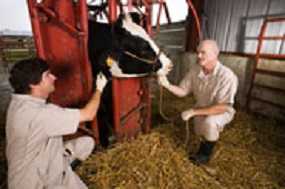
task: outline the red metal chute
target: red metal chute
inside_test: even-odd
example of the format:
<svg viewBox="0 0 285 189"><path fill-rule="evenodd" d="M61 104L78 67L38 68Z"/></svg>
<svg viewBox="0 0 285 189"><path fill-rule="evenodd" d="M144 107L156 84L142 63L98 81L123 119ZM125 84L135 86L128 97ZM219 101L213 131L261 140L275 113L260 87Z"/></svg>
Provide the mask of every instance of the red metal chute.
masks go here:
<svg viewBox="0 0 285 189"><path fill-rule="evenodd" d="M84 105L90 97L93 91L92 82L92 72L88 57L88 49L87 45L88 37L88 10L86 0L70 1L72 0L45 0L41 1L31 0L27 0L31 19L33 32L38 56L46 60L50 63L51 70L58 78L56 85L56 90L51 97L52 102L65 107L79 107ZM113 99L110 99L110 103L113 103L114 111L114 129L116 137L119 141L125 138L133 137L142 131L147 132L150 127L150 101L147 77L139 78L113 78L112 84L113 88ZM109 14L109 21L114 22L117 17L117 0L108 0ZM99 143L99 135L97 122L95 119L92 123L92 134L95 138L97 143ZM99 129L104 126L99 125Z"/></svg>
<svg viewBox="0 0 285 189"><path fill-rule="evenodd" d="M92 82L92 76L91 67L89 63L88 56L87 42L88 38L88 20L86 0L78 0L77 2L68 0L45 0L41 1L31 0L27 0L33 31L35 44L38 56L48 61L52 72L57 76L56 89L51 98L52 102L65 107L79 107L85 104L90 97L93 91ZM93 134L98 142L98 133L96 123L96 121L93 121L92 126Z"/></svg>

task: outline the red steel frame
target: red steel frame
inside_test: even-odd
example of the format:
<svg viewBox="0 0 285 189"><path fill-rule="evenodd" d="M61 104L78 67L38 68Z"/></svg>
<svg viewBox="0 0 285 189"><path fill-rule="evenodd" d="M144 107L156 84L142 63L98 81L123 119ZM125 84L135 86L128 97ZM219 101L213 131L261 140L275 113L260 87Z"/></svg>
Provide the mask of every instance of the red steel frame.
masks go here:
<svg viewBox="0 0 285 189"><path fill-rule="evenodd" d="M87 41L88 41L88 14L86 0L80 0L75 3L72 1L45 0L38 2L35 0L27 0L28 4L37 52L38 56L48 61L52 71L58 78L56 85L56 90L52 96L51 101L62 106L69 107L78 107L83 106L90 97L93 91L92 84L92 77L91 68L88 57ZM129 138L135 136L141 131L146 132L150 131L151 117L151 103L148 82L148 77L140 78L113 78L112 84L113 90L114 123L115 135L119 141L125 138ZM109 14L109 20L113 23L117 17L117 0L108 0ZM99 143L99 133L98 131L97 118L91 124L91 131L86 128L84 129L95 138L96 142Z"/></svg>
<svg viewBox="0 0 285 189"><path fill-rule="evenodd" d="M257 68L259 62L261 58L272 59L281 59L285 60L285 55L283 54L262 54L261 51L264 39L265 40L280 40L285 41L285 35L281 36L265 36L266 28L267 30L268 23L273 22L285 22L285 17L273 17L271 18L266 18L263 23L258 39L258 44L256 53L255 57L255 61L252 74L250 86L248 91L247 100L246 107L247 105L247 110L250 110L250 103L252 99L266 103L279 108L284 109L285 107L284 105L274 103L268 100L262 99L258 97L253 97L252 94L253 87L256 86L260 88L264 88L265 89L274 91L285 94L285 90L262 85L260 84L256 84L254 83L255 79L257 73L260 74L272 75L273 76L285 78L285 72L271 71Z"/></svg>
<svg viewBox="0 0 285 189"><path fill-rule="evenodd" d="M193 15L195 22L195 24L198 34L199 41L202 40L203 36L202 38L201 26L199 17L197 12L191 0L187 0L187 2L188 6L191 11L191 12Z"/></svg>
<svg viewBox="0 0 285 189"><path fill-rule="evenodd" d="M169 24L172 22L171 19L168 8L167 3L163 0L128 0L127 2L128 10L130 11L135 7L140 7L144 6L145 8L146 24L146 28L147 32L151 35L155 34L154 33L152 29L152 15L153 5L158 3L159 7L156 23L156 31L159 32L160 28L160 19L163 8L165 10L166 18ZM202 35L199 16L198 15L194 5L193 4L192 0L186 0L187 3L190 11L192 14L194 18L199 40L203 39L202 38ZM110 11L109 22L112 22L111 17L116 19L117 11L116 6L117 8L117 4L115 1L109 0L108 2L108 6Z"/></svg>
<svg viewBox="0 0 285 189"><path fill-rule="evenodd" d="M165 0L128 0L127 3L128 9L130 12L133 8L134 7L145 7L145 11L144 11L146 22L146 31L151 35L155 34L154 33L152 29L152 12L154 3L159 5L159 9L157 17L156 26L156 31L159 32L160 28L160 19L162 11L163 8L165 11L166 17L169 24L171 23L171 19L170 17L168 8L166 3Z"/></svg>
<svg viewBox="0 0 285 189"><path fill-rule="evenodd" d="M35 46L37 50L37 55L42 58L48 61L52 72L57 76L56 89L52 95L50 100L54 103L66 107L82 107L90 97L93 91L91 67L88 58L87 40L88 40L88 20L86 0L79 0L75 3L71 1L45 0L39 2L36 0L27 0L31 21L34 36ZM97 126L97 118L91 124L91 130L85 128L89 134L92 134L97 143L99 140L99 136Z"/></svg>

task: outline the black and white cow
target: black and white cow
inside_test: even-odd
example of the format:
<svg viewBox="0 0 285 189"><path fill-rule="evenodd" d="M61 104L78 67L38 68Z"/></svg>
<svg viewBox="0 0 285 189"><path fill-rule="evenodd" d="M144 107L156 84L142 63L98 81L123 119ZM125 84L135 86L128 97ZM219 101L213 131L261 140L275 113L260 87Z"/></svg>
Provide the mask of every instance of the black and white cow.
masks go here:
<svg viewBox="0 0 285 189"><path fill-rule="evenodd" d="M121 77L137 77L151 73L155 73L159 75L167 75L172 67L172 62L159 48L142 27L135 22L139 22L136 13L131 13L133 14L120 15L117 21L112 25L104 23L99 23L95 21L89 20L89 37L88 41L89 57L92 64L92 68L94 79L98 73L102 71L110 81L112 76ZM109 82L104 90L102 98L102 102L98 112L98 119L99 125L104 125L99 128L100 136L100 141L103 146L108 145L107 137L110 135L110 128L113 128L112 124L113 120L113 110L111 101L112 97L112 91L111 82Z"/></svg>
<svg viewBox="0 0 285 189"><path fill-rule="evenodd" d="M144 74L154 72L160 75L167 75L172 66L171 60L163 53L141 26L135 23L132 19L136 14L128 14L124 15L120 15L117 21L111 26L110 24L100 23L89 20L89 57L92 63L93 68L92 68L95 74L99 71L103 71L106 75L110 76L110 74L119 77L135 77ZM111 64L110 60L114 60Z"/></svg>

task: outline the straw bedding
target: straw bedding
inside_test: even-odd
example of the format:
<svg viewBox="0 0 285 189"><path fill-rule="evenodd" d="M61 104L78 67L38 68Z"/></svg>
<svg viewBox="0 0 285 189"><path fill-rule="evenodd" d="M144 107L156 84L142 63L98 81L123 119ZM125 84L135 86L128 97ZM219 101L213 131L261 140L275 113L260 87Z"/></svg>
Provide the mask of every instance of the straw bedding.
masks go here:
<svg viewBox="0 0 285 189"><path fill-rule="evenodd" d="M88 185L90 188L145 189L167 188L172 189L182 188L191 189L244 188L285 188L285 154L284 147L285 133L284 135L285 128L282 124L276 121L246 114L245 112L238 111L233 122L229 124L221 136L211 160L208 165L199 167L193 164L188 160L189 154L194 154L199 145L199 138L193 135L193 131L190 127L190 144L186 146L185 141L186 134L185 123L179 120L169 123L162 121L154 107L153 115L155 128L148 134L142 134L133 140L115 144L111 149L100 151L91 156L77 171ZM174 116L189 106L193 102L192 98L180 100L171 97L167 97L166 102L170 102L164 108L166 113L169 117Z"/></svg>

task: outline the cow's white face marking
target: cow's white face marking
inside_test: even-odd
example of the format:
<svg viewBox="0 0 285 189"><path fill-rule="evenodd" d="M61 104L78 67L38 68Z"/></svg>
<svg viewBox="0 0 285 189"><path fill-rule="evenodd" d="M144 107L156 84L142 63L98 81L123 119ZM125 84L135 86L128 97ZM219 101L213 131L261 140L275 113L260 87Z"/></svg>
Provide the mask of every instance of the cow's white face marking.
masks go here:
<svg viewBox="0 0 285 189"><path fill-rule="evenodd" d="M124 28L132 34L132 35L137 36L147 41L150 45L156 54L158 55L159 51L160 51L158 47L147 33L142 27L133 22L129 14L128 13L125 17L125 18L122 23L123 23L122 27ZM162 52L161 52L158 58L162 64L162 68L159 69L156 73L159 75L167 75L171 70L173 66L172 61Z"/></svg>

